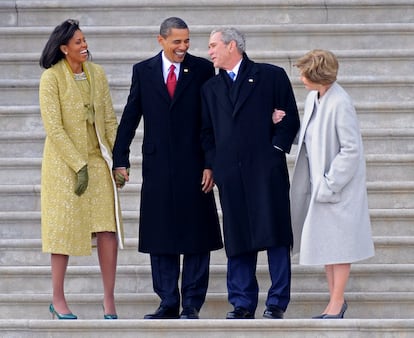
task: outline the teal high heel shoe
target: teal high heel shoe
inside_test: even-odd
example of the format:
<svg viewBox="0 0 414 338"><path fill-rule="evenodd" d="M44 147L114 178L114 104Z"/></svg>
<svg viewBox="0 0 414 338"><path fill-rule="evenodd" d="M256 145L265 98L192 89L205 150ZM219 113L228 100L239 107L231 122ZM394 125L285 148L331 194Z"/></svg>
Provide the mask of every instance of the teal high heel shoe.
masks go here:
<svg viewBox="0 0 414 338"><path fill-rule="evenodd" d="M105 314L105 309L103 304L102 306L104 314L104 319L107 320L114 320L118 319L118 318L117 314Z"/></svg>
<svg viewBox="0 0 414 338"><path fill-rule="evenodd" d="M64 314L58 313L54 308L53 304L50 304L49 309L49 310L52 315L53 320L55 316L55 314L58 319L67 320L72 320L77 319L77 316L72 313Z"/></svg>

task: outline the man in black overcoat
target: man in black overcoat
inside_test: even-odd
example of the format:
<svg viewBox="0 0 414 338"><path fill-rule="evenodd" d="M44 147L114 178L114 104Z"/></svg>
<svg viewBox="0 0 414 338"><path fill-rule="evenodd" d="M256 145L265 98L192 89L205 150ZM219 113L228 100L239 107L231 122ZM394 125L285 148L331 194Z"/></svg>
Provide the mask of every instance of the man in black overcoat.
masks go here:
<svg viewBox="0 0 414 338"><path fill-rule="evenodd" d="M219 74L207 82L202 89L203 117L202 140L208 162L212 165L215 181L218 187L223 214L224 243L228 260L227 283L229 301L235 309L227 314L228 319L254 318L257 306L259 289L256 277L257 251L267 250L271 284L267 297L264 318L282 318L290 300L290 249L293 243L290 215L289 188L289 179L285 153L289 153L293 141L299 128L299 117L292 87L285 71L281 68L273 65L256 63L250 60L245 53L245 40L243 34L233 28L222 28L211 33L209 43L209 54L216 68L220 68ZM280 123L274 124L272 115L283 111L285 115Z"/></svg>
<svg viewBox="0 0 414 338"><path fill-rule="evenodd" d="M215 75L214 67L210 61L190 55L187 51L189 47L189 30L185 22L178 18L173 17L165 20L161 25L158 40L163 49L160 53L151 58L134 65L130 93L121 119L113 152L114 168L114 175L119 187L129 180L128 174L130 146L141 118L144 123L142 174L143 178L141 196L139 234L139 251L150 254L154 290L161 299L160 307L153 313L145 315L145 319L166 319L175 318L196 319L206 296L209 274L210 251L222 248L221 234L214 197L212 190L214 185L211 168L206 165L200 139L201 117L201 104L200 87L210 78ZM170 93L167 89L167 82L170 73L176 80L175 90ZM180 255L183 255L181 283L182 311L180 315L180 294L178 284L180 273Z"/></svg>

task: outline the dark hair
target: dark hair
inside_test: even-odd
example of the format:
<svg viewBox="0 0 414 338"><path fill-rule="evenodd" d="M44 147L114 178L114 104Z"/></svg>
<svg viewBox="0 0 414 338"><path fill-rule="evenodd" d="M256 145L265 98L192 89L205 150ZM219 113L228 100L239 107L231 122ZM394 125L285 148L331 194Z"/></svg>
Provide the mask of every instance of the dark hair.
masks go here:
<svg viewBox="0 0 414 338"><path fill-rule="evenodd" d="M177 17L172 17L165 19L162 23L160 27L160 32L159 34L164 38L168 37L170 33L172 28L181 29L188 29L188 27L186 23L181 19Z"/></svg>
<svg viewBox="0 0 414 338"><path fill-rule="evenodd" d="M48 40L42 52L39 62L40 66L47 69L51 67L65 57L63 53L60 48L61 45L67 45L69 41L74 35L76 31L80 30L78 20L68 19L59 25L55 27Z"/></svg>

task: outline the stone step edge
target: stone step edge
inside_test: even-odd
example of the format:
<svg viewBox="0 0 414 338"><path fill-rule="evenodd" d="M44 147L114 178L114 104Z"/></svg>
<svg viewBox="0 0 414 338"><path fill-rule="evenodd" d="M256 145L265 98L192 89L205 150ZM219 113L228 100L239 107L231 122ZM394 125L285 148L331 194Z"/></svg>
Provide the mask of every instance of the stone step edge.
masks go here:
<svg viewBox="0 0 414 338"><path fill-rule="evenodd" d="M414 128L362 128L361 131L363 137L385 137L383 136L392 137L414 137ZM0 141L6 141L10 140L15 141L41 140L45 137L45 133L42 131L2 131L0 134ZM143 130L139 128L136 133L135 139L142 138L143 134Z"/></svg>
<svg viewBox="0 0 414 338"><path fill-rule="evenodd" d="M303 23L299 24L295 23L283 24L262 24L232 25L236 28L247 32L253 37L255 34L266 35L274 33L292 35L302 34L307 35L324 32L325 33L334 34L355 33L359 34L372 33L379 35L386 33L400 33L406 35L410 35L414 30L414 23L355 23L345 24L341 23L337 24L331 23ZM114 36L119 35L129 35L137 37L145 35L149 37L159 33L159 25L146 26L133 25L135 26L83 26L82 30L88 35L109 35ZM4 26L0 28L0 36L15 35L24 35L25 37L36 36L50 36L51 26L28 26L10 27ZM191 25L191 31L192 35L197 36L203 34L207 36L216 25Z"/></svg>
<svg viewBox="0 0 414 338"><path fill-rule="evenodd" d="M367 187L368 193L376 193L385 191L390 192L414 192L414 181L373 181L371 182L367 182ZM4 184L0 186L0 194L31 194L29 193L38 194L41 192L41 184ZM142 183L129 183L121 190L122 194L126 194L135 193L141 190Z"/></svg>
<svg viewBox="0 0 414 338"><path fill-rule="evenodd" d="M95 337L100 333L102 337L114 337L120 334L139 336L140 333L152 337L189 337L188 334L203 337L237 337L238 334L242 337L284 337L288 335L299 334L304 337L334 337L335 333L339 335L348 332L348 337L367 337L371 333L383 337L391 335L395 338L400 332L402 337L407 337L414 332L414 319L349 319L325 321L319 321L312 319L294 319L272 320L265 319L245 320L208 319L190 320L155 320L133 319L111 321L99 320L91 320L61 321L29 319L0 320L0 332L5 331L9 333L16 332L21 332L23 338L25 330L34 334L43 334L49 337L53 336L53 332L60 337L65 332L70 336L77 334L84 337L89 333Z"/></svg>
<svg viewBox="0 0 414 338"><path fill-rule="evenodd" d="M411 61L414 54L414 49L406 48L408 49L354 49L350 50L342 49L338 50L332 49L336 56L342 60L347 59L362 59L366 58L370 60L377 58L380 59L389 59L395 58L399 60L402 58L406 58ZM154 53L149 51L134 51L124 52L93 52L94 61L105 62L131 61L131 65L139 60L148 58L154 55ZM249 52L249 56L253 59L297 59L309 50L288 50L284 51L262 50L261 51L253 50ZM0 62L19 62L28 61L29 63L38 62L41 53L28 52L10 53L4 52L0 52Z"/></svg>
<svg viewBox="0 0 414 338"><path fill-rule="evenodd" d="M76 9L80 8L96 9L99 4L98 9L111 9L115 10L119 8L134 8L148 6L148 0L137 0L133 1L125 0L119 0L115 2L111 0L87 1L81 0L73 0L69 2L55 3L48 4L43 1L34 1L20 0L18 1L7 1L1 2L0 8L3 9L9 8L17 11L22 10L57 9L61 10ZM307 8L315 7L319 9L322 5L326 9L338 7L342 8L379 7L378 1L364 0L360 0L356 2L349 2L338 0L331 0L327 2L303 0L274 0L272 1L261 1L260 5L267 9L269 5L273 7L284 6L303 6ZM256 0L211 0L207 2L195 2L192 0L179 0L174 3L174 6L178 7L186 5L192 7L220 7L228 8L232 6L243 7L252 7L256 8L258 5ZM402 6L411 5L412 2L405 0L394 0L392 1L381 1L381 6ZM156 2L151 2L151 7L158 8L165 8L165 2Z"/></svg>
<svg viewBox="0 0 414 338"><path fill-rule="evenodd" d="M342 86L359 85L369 85L372 87L380 87L383 85L407 85L414 84L414 76L406 75L389 76L383 75L348 76L339 76L338 81ZM0 79L0 89L7 89L16 88L21 89L28 88L33 90L38 88L39 84L39 79L4 79ZM131 82L129 77L124 76L120 78L113 78L107 79L111 88L116 88L129 87ZM299 85L302 83L299 78L295 76L291 81L293 85Z"/></svg>
<svg viewBox="0 0 414 338"><path fill-rule="evenodd" d="M345 292L346 299L350 302L378 302L382 301L391 302L410 303L414 302L414 292L406 291L408 292ZM0 293L0 305L7 303L45 303L50 302L51 297L51 293L16 294L8 293ZM148 303L159 299L154 293L137 293L115 293L116 301L122 304L133 303ZM80 304L95 303L95 302L102 303L102 292L92 293L70 293L69 291L66 295L67 300ZM325 300L330 297L327 292L291 292L291 301L296 303ZM227 301L227 292L207 292L207 301L219 301L223 300ZM259 298L265 298L268 291L260 291Z"/></svg>
<svg viewBox="0 0 414 338"><path fill-rule="evenodd" d="M40 249L42 241L38 238L28 238L24 239L0 239L0 246L1 250L8 249ZM414 246L414 236L372 236L376 247L378 246L387 247ZM135 251L137 250L138 238L136 237L132 237L128 238L125 238L125 250L132 249Z"/></svg>
<svg viewBox="0 0 414 338"><path fill-rule="evenodd" d="M382 102L378 101L370 102L355 102L355 107L358 112L362 114L367 111L369 112L373 110L377 113L382 113L391 111L400 112L412 113L414 106L414 101L403 101L386 101ZM39 105L2 105L0 102L0 115L8 116L11 115L38 115L40 119L40 110ZM114 104L114 109L122 113L125 104ZM303 106L303 103L298 103L298 108Z"/></svg>
<svg viewBox="0 0 414 338"><path fill-rule="evenodd" d="M404 164L414 162L414 154L366 154L365 157L367 164L389 164L394 165L399 163ZM13 157L9 158L5 157L0 157L0 168L6 169L4 168L29 167L40 167L42 162L42 157ZM131 163L135 165L141 165L142 161L142 156L131 156ZM296 155L287 155L288 162L294 162Z"/></svg>
<svg viewBox="0 0 414 338"><path fill-rule="evenodd" d="M414 208L394 209L382 209L374 208L370 210L370 214L371 218L384 219L414 219ZM0 223L8 221L21 221L39 222L41 214L40 211L28 211L24 212L20 211L0 211ZM139 215L138 210L126 210L122 212L124 220L131 220L136 221L139 219Z"/></svg>
<svg viewBox="0 0 414 338"><path fill-rule="evenodd" d="M398 278L400 274L414 276L414 264L353 264L351 273L353 276L360 275L377 275L388 274L392 277ZM50 276L50 266L0 266L0 274L1 278L21 276L28 279L30 275L38 278L41 276ZM69 265L67 269L67 277L100 275L100 270L99 265L75 266ZM134 275L138 276L142 274L150 274L151 269L149 265L134 265L118 265L117 270L117 276L124 275ZM292 275L324 275L323 266L305 266L296 264L292 264ZM225 275L227 271L227 265L211 264L210 271L212 275L216 274L221 274ZM267 272L269 266L259 264L257 268L258 275Z"/></svg>

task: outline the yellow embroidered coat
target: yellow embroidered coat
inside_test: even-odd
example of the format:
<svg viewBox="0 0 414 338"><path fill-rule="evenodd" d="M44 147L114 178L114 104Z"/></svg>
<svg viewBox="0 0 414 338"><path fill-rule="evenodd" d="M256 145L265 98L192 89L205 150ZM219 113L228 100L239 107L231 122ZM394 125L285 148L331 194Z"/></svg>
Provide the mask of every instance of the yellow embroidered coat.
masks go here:
<svg viewBox="0 0 414 338"><path fill-rule="evenodd" d="M107 79L102 67L90 62L84 63L83 68L90 82L91 98L95 114L95 128L101 154L95 159L88 156L87 116L85 104L78 86L65 62L62 60L55 65L44 71L40 79L39 94L40 109L46 136L42 163L41 186L42 247L44 252L72 255L91 255L91 233L99 231L117 231L119 247L123 249L123 233L117 188L112 176L112 151L117 129L117 120L114 112ZM88 163L89 183L88 188L83 195L77 196L74 191L77 178L76 173Z"/></svg>

